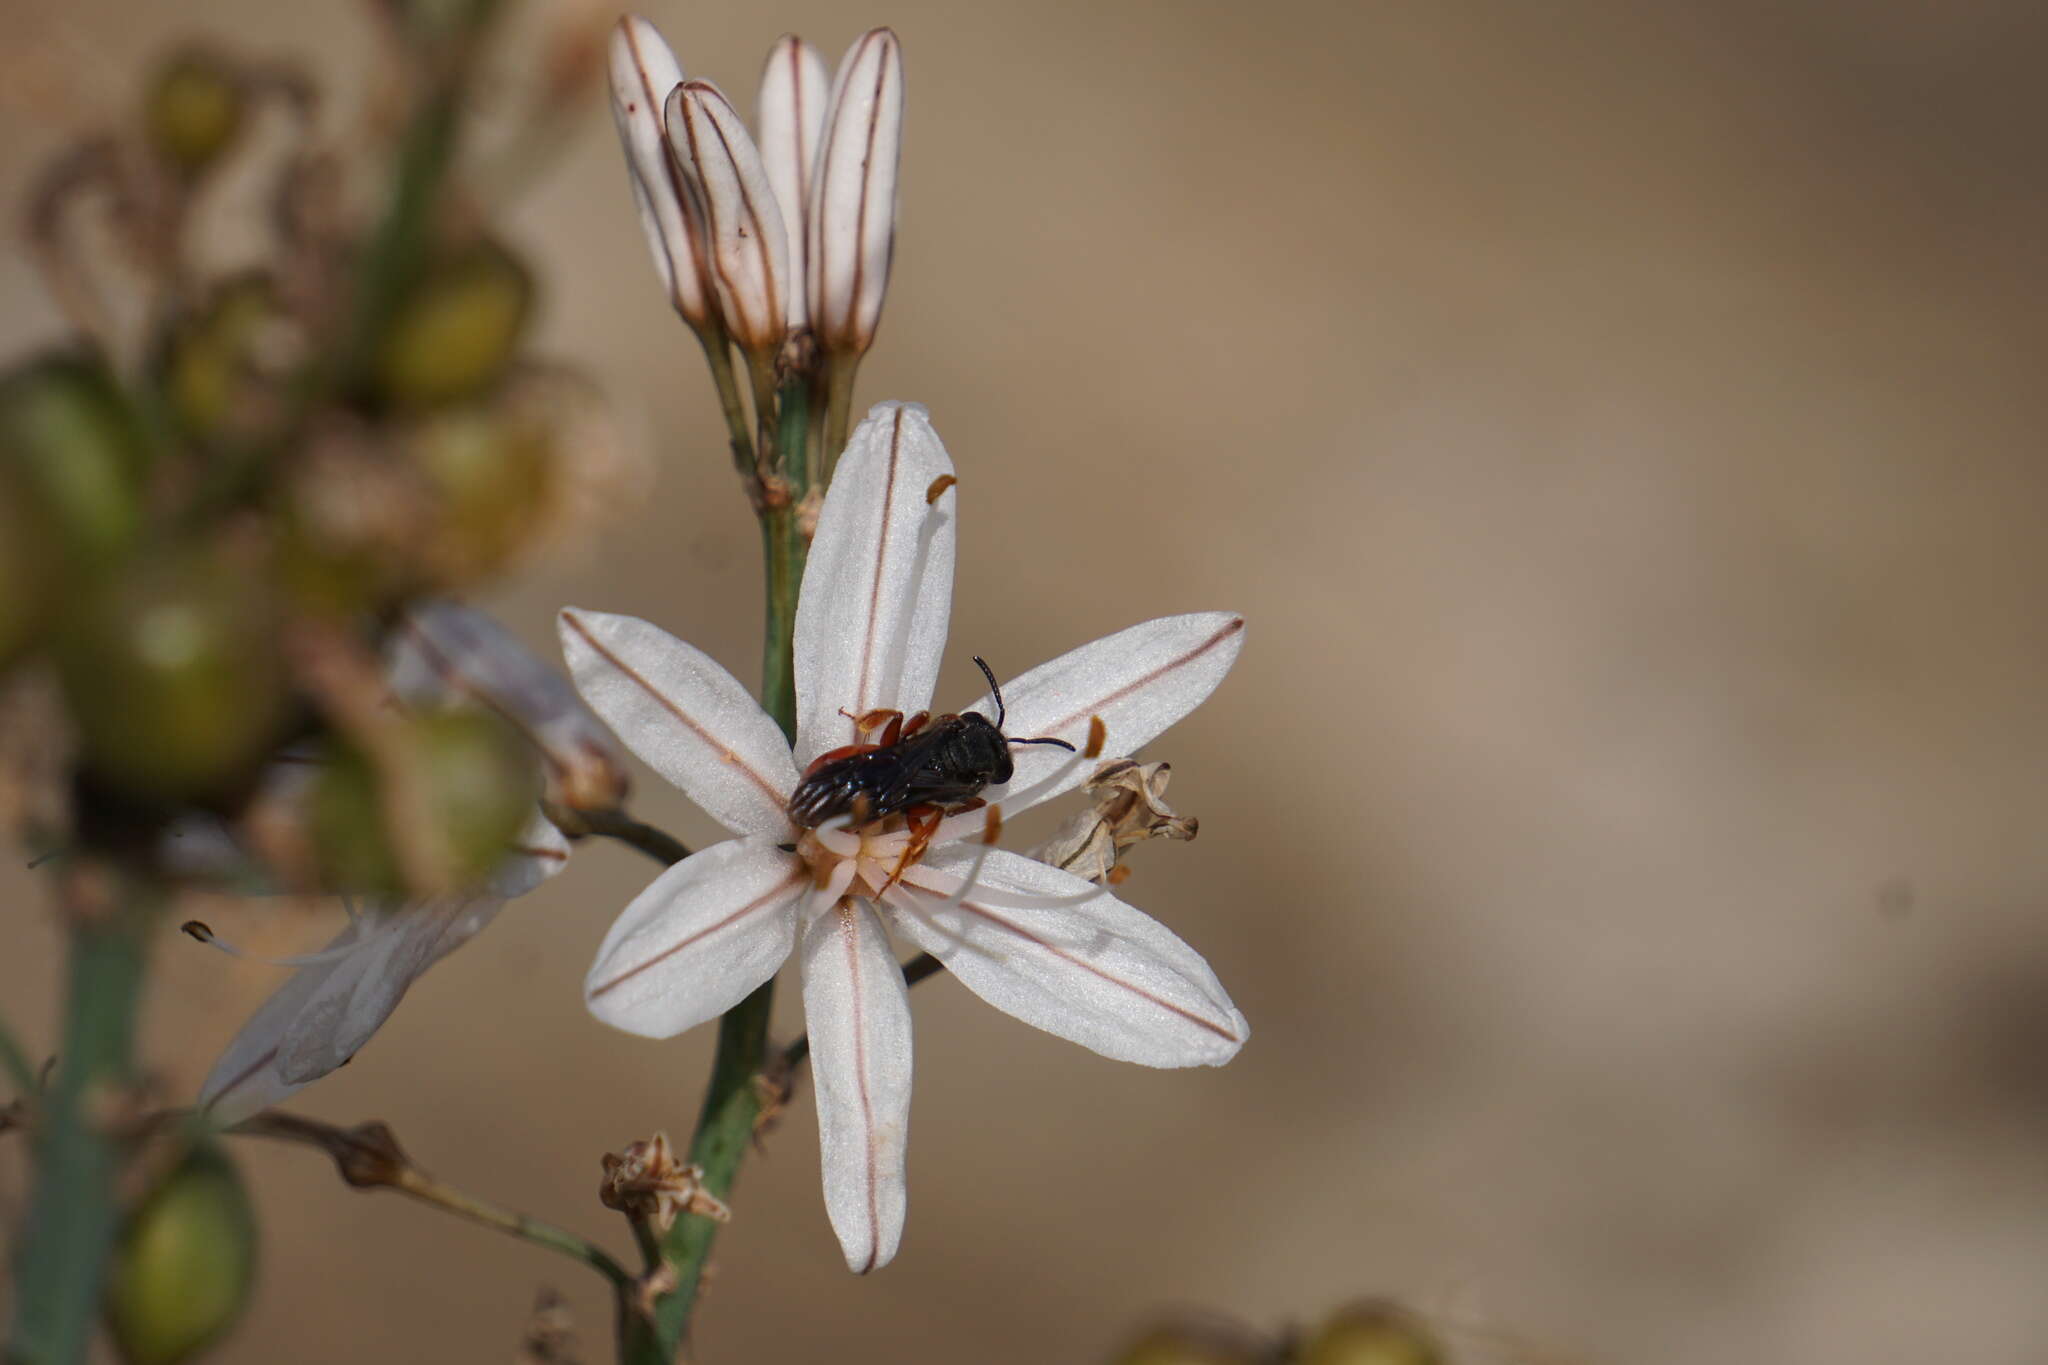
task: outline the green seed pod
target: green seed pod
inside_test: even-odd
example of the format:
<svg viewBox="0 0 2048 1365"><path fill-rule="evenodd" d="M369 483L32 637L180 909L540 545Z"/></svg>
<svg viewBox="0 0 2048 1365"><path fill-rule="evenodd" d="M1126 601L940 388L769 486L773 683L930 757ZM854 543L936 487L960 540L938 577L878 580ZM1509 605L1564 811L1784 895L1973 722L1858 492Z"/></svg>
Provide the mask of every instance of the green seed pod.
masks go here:
<svg viewBox="0 0 2048 1365"><path fill-rule="evenodd" d="M227 282L214 292L200 311L180 321L165 340L161 361L164 392L182 430L200 440L256 435L270 405L263 402L259 355L266 328L283 320L273 286L267 278L250 274Z"/></svg>
<svg viewBox="0 0 2048 1365"><path fill-rule="evenodd" d="M42 639L63 592L62 552L49 523L23 491L17 472L0 464L0 671L5 669Z"/></svg>
<svg viewBox="0 0 2048 1365"><path fill-rule="evenodd" d="M1340 1309L1317 1331L1297 1357L1298 1365L1444 1365L1445 1355L1418 1316L1388 1302L1365 1302Z"/></svg>
<svg viewBox="0 0 2048 1365"><path fill-rule="evenodd" d="M393 845L393 824L377 769L356 748L340 747L322 769L311 794L311 820L324 883L338 890L396 898L458 891L478 885L506 858L539 795L539 774L532 749L508 723L487 712L461 709L403 719L418 776L417 809L405 812L399 830L432 858L446 857L437 871L443 885L408 885L409 865Z"/></svg>
<svg viewBox="0 0 2048 1365"><path fill-rule="evenodd" d="M437 515L431 546L431 576L442 590L461 589L500 570L531 537L545 510L554 466L553 433L546 414L533 406L498 403L487 407L471 405L443 410L416 425L405 438L405 452L436 495Z"/></svg>
<svg viewBox="0 0 2048 1365"><path fill-rule="evenodd" d="M381 396L402 407L421 407L459 400L482 392L504 372L520 340L532 303L532 280L523 265L504 247L485 239L456 252L427 271L397 311L382 338L374 360L374 377Z"/></svg>
<svg viewBox="0 0 2048 1365"><path fill-rule="evenodd" d="M122 1232L110 1270L106 1301L106 1323L126 1365L174 1365L193 1358L227 1333L241 1317L252 1287L257 1253L257 1226L250 1200L237 1168L217 1145L206 1143L195 1145L133 1212Z"/></svg>
<svg viewBox="0 0 2048 1365"><path fill-rule="evenodd" d="M144 126L151 149L183 179L197 178L228 147L241 127L248 95L239 73L217 53L194 47L175 54L156 74L145 99Z"/></svg>
<svg viewBox="0 0 2048 1365"><path fill-rule="evenodd" d="M139 557L87 590L59 633L57 655L64 692L87 768L99 778L136 797L168 801L204 798L233 788L268 754L287 712L287 690L274 605L265 574L217 555L180 551Z"/></svg>
<svg viewBox="0 0 2048 1365"><path fill-rule="evenodd" d="M24 491L37 501L79 568L99 568L119 557L133 542L143 518L143 488L147 459L132 413L103 364L84 356L55 354L35 359L0 379L0 460L18 474Z"/></svg>

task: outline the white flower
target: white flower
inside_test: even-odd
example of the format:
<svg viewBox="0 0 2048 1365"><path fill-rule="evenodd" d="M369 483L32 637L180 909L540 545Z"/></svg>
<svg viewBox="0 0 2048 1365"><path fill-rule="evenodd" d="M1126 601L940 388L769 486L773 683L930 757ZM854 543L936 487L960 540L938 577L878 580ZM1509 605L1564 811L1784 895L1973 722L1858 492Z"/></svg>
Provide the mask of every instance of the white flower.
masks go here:
<svg viewBox="0 0 2048 1365"><path fill-rule="evenodd" d="M538 810L488 881L470 893L408 903L377 901L360 910L350 904L349 922L323 951L275 961L298 970L256 1010L224 1051L202 1086L200 1101L219 1122L232 1123L272 1105L348 1061L389 1017L407 990L428 968L483 930L508 900L524 895L561 869L569 854L569 842ZM546 764L551 795L574 806L614 804L624 791L625 777L614 739L559 677L485 614L451 603L425 603L414 607L392 628L385 672L395 700L418 708L481 704L497 712L529 738ZM232 864L241 851L217 827L195 831L214 862ZM304 765L279 765L275 781L299 786L309 774Z"/></svg>
<svg viewBox="0 0 2048 1365"><path fill-rule="evenodd" d="M798 953L816 1081L827 1208L851 1268L866 1272L894 1257L905 1213L904 1158L912 1068L907 991L885 929L938 956L967 987L1010 1015L1111 1057L1161 1067L1222 1064L1241 1048L1249 1028L1201 957L1168 930L1092 882L977 840L996 825L986 809L945 817L921 857L901 815L851 829L833 820L814 830L795 829L785 808L805 763L858 738L851 717L884 708L914 713L929 705L946 639L955 537L950 461L921 406L882 403L855 432L823 507L804 580L794 636L799 731L794 749L738 681L706 655L640 619L565 608L560 619L565 650L577 688L629 747L735 835L671 867L629 905L609 932L586 982L587 1003L600 1020L637 1034L665 1038L724 1013ZM1231 666L1242 642L1242 619L1222 612L1155 619L1083 647L1013 679L1003 688L1010 736L1062 738L1082 747L1099 723L1104 756L1129 754L1201 703ZM1012 813L1077 787L1097 765L1051 745L1015 748L1012 780L983 794ZM993 718L992 697L970 708Z"/></svg>

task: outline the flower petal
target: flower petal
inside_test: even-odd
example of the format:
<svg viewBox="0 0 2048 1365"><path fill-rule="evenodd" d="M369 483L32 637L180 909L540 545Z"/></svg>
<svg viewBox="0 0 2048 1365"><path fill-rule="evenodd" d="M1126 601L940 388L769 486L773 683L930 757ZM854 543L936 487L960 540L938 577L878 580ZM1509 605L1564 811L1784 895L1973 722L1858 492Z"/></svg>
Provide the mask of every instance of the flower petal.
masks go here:
<svg viewBox="0 0 2048 1365"><path fill-rule="evenodd" d="M314 964L298 968L254 1013L224 1051L202 1086L199 1102L223 1123L233 1123L281 1100L348 1061L387 1020L413 982L436 961L482 928L504 904L496 897L456 897L395 911L367 912L344 927Z"/></svg>
<svg viewBox="0 0 2048 1365"><path fill-rule="evenodd" d="M812 174L828 111L831 79L819 50L790 33L773 45L765 66L757 106L758 147L782 216L789 246L788 320L791 331L807 326L806 226Z"/></svg>
<svg viewBox="0 0 2048 1365"><path fill-rule="evenodd" d="M279 1074L287 1082L303 1084L323 1076L349 1060L393 1012L406 991L431 964L482 929L504 904L496 898L446 897L390 911L390 923L369 932L370 942L327 968L301 969L318 973L296 1016L282 1033L276 1063Z"/></svg>
<svg viewBox="0 0 2048 1365"><path fill-rule="evenodd" d="M1201 956L1156 921L1088 882L1015 853L958 845L934 850L904 877L911 894L898 887L888 894L892 923L907 938L938 958L971 990L1005 1013L1112 1058L1158 1067L1222 1064L1236 1054L1248 1036L1249 1027ZM946 891L970 874L976 878L964 899L952 904Z"/></svg>
<svg viewBox="0 0 2048 1365"><path fill-rule="evenodd" d="M864 901L848 900L813 921L802 942L804 1001L820 1126L823 1181L828 1214L852 1271L863 1274L890 1262L899 1245L906 1209L905 1158L912 1073L911 1019L905 983L882 926Z"/></svg>
<svg viewBox="0 0 2048 1365"><path fill-rule="evenodd" d="M450 602L431 602L410 607L393 627L387 652L387 673L393 692L410 703L432 705L455 699L483 706L505 718L531 741L547 765L551 796L574 809L616 808L626 794L628 781L624 752L612 735L579 698L569 682L487 614Z"/></svg>
<svg viewBox="0 0 2048 1365"><path fill-rule="evenodd" d="M667 869L627 906L610 929L585 982L586 1005L597 1019L623 1030L649 1037L669 1037L721 1014L774 974L795 946L798 901L809 889L808 873L801 861L777 848L770 836L716 843Z"/></svg>
<svg viewBox="0 0 2048 1365"><path fill-rule="evenodd" d="M655 266L674 307L693 326L702 327L712 318L715 306L702 244L701 207L675 166L662 124L667 95L685 79L680 65L654 25L636 14L620 18L610 38L609 67L613 114L626 159L635 203Z"/></svg>
<svg viewBox="0 0 2048 1365"><path fill-rule="evenodd" d="M545 814L536 810L518 836L510 856L495 869L485 885L488 894L499 899L510 899L529 893L564 867L571 851L568 840Z"/></svg>
<svg viewBox="0 0 2048 1365"><path fill-rule="evenodd" d="M743 347L771 354L782 342L787 326L787 297L790 287L788 239L782 216L756 146L736 111L713 83L691 79L669 94L665 112L666 124L682 172L695 189L704 208L704 239L711 273L728 330Z"/></svg>
<svg viewBox="0 0 2048 1365"><path fill-rule="evenodd" d="M904 76L900 42L885 28L865 33L846 53L834 82L831 114L813 185L808 262L813 326L821 344L832 350L861 354L871 345L881 310L892 260L904 101Z"/></svg>
<svg viewBox="0 0 2048 1365"><path fill-rule="evenodd" d="M783 734L734 677L703 653L639 618L566 608L560 614L560 635L572 678L580 694L638 756L734 834L785 834L789 828L785 804L798 778Z"/></svg>
<svg viewBox="0 0 2048 1365"><path fill-rule="evenodd" d="M850 715L879 708L913 712L929 705L946 639L955 552L955 505L938 481L953 474L952 462L920 404L878 403L851 436L824 504L804 576L794 636L799 763L857 739Z"/></svg>
<svg viewBox="0 0 2048 1365"><path fill-rule="evenodd" d="M1004 684L1005 733L1014 738L1058 737L1085 751L1094 717L1104 722L1106 740L1099 754L1102 759L1127 756L1191 712L1214 691L1235 660L1243 642L1243 617L1212 611L1154 619L1077 648ZM1012 814L1079 786L1098 768L1099 760L1080 760L1052 745L1012 747L1015 773L1005 786L989 788L983 796ZM986 696L967 709L994 718L997 706Z"/></svg>

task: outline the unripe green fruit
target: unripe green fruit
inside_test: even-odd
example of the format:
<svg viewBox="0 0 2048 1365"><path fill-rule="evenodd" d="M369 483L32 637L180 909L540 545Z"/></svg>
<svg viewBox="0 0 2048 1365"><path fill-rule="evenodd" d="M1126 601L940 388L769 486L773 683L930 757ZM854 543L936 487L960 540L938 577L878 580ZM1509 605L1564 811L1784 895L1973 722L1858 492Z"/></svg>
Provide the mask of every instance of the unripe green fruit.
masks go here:
<svg viewBox="0 0 2048 1365"><path fill-rule="evenodd" d="M438 525L432 548L432 575L442 589L460 588L497 572L529 539L544 510L553 466L553 435L544 413L531 406L496 405L489 407L466 406L433 415L408 434L405 451L439 498Z"/></svg>
<svg viewBox="0 0 2048 1365"><path fill-rule="evenodd" d="M18 475L23 491L37 503L77 565L91 570L108 564L130 548L142 523L146 455L130 410L104 366L86 357L58 354L38 358L0 379L0 458Z"/></svg>
<svg viewBox="0 0 2048 1365"><path fill-rule="evenodd" d="M202 798L230 789L249 774L271 747L287 711L287 691L274 604L261 574L212 554L184 551L136 558L88 589L59 633L57 656L64 690L86 767L99 778L137 797L168 801Z"/></svg>
<svg viewBox="0 0 2048 1365"><path fill-rule="evenodd" d="M215 1145L195 1145L135 1210L123 1229L111 1267L106 1299L107 1323L122 1358L130 1365L174 1365L192 1358L222 1337L241 1317L254 1279L258 1230L249 1198L236 1167Z"/></svg>
<svg viewBox="0 0 2048 1365"><path fill-rule="evenodd" d="M1166 1324L1148 1331L1116 1357L1113 1365L1260 1365L1268 1356L1263 1344L1250 1339L1244 1330L1231 1326L1198 1322L1185 1324Z"/></svg>
<svg viewBox="0 0 2048 1365"><path fill-rule="evenodd" d="M267 278L247 275L220 286L200 312L183 320L168 337L163 356L163 388L182 430L203 440L234 433L237 426L248 427L253 416L249 399L253 377L250 362L264 325L279 316L274 290Z"/></svg>
<svg viewBox="0 0 2048 1365"><path fill-rule="evenodd" d="M396 898L461 890L479 885L508 856L539 795L539 776L531 747L509 724L487 712L460 709L410 717L403 721L420 778L420 807L403 826L406 834L448 855L445 887L408 886L402 860L392 846L392 826L378 773L366 756L352 748L340 748L322 768L311 797L313 831L325 882L337 890Z"/></svg>
<svg viewBox="0 0 2048 1365"><path fill-rule="evenodd" d="M1446 1358L1417 1317L1391 1304L1364 1303L1340 1310L1313 1336L1297 1357L1298 1365L1441 1365Z"/></svg>
<svg viewBox="0 0 2048 1365"><path fill-rule="evenodd" d="M532 299L532 282L524 266L502 246L482 240L437 263L418 282L390 321L375 356L374 375L381 396L405 408L450 402L478 394L494 382L507 367L521 337Z"/></svg>
<svg viewBox="0 0 2048 1365"><path fill-rule="evenodd" d="M61 550L50 523L25 495L16 472L0 464L0 671L6 668L41 640L64 591Z"/></svg>
<svg viewBox="0 0 2048 1365"><path fill-rule="evenodd" d="M175 55L158 71L146 97L143 125L151 148L180 175L188 179L197 176L227 148L240 128L246 105L246 92L237 72L217 56L202 49L191 49Z"/></svg>

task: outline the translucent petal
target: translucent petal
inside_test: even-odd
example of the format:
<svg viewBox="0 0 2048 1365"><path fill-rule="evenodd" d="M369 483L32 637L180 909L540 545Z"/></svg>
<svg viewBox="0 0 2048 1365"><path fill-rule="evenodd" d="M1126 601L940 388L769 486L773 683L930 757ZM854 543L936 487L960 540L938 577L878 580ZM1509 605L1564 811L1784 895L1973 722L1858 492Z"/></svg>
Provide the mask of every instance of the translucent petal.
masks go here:
<svg viewBox="0 0 2048 1365"><path fill-rule="evenodd" d="M1230 613L1209 612L1154 619L1082 646L1003 684L1006 707L1005 732L1014 738L1057 737L1085 750L1094 717L1103 720L1106 739L1098 760L1078 762L1054 745L1012 748L1015 771L1010 783L985 791L986 800L1004 803L1010 815L1084 783L1103 759L1127 756L1191 712L1212 693L1233 664L1243 643L1244 620ZM994 718L997 713L993 698L985 697L967 709Z"/></svg>
<svg viewBox="0 0 2048 1365"><path fill-rule="evenodd" d="M816 754L856 741L853 723L841 711L857 715L874 708L917 712L930 702L946 640L955 553L955 496L949 491L933 492L954 468L922 405L884 402L875 406L850 438L822 510L804 576L794 637L799 763L807 764Z"/></svg>
<svg viewBox="0 0 2048 1365"><path fill-rule="evenodd" d="M649 1037L669 1037L721 1014L774 974L795 947L798 901L809 889L809 874L799 859L778 849L770 837L725 841L695 854L665 871L625 908L609 931L585 982L586 1005L597 1019L623 1030Z"/></svg>
<svg viewBox="0 0 2048 1365"><path fill-rule="evenodd" d="M1010 852L959 845L934 851L905 877L910 893L899 887L889 893L890 921L903 936L940 959L972 992L1012 1016L1109 1057L1159 1067L1223 1064L1236 1054L1248 1036L1248 1026L1202 957L1160 923L1078 877ZM975 886L956 904L947 896L981 859ZM1067 899L1063 905L1004 905L1004 895Z"/></svg>
<svg viewBox="0 0 2048 1365"><path fill-rule="evenodd" d="M572 678L583 697L635 754L735 834L785 834L789 827L784 805L798 778L782 732L733 676L702 652L638 618L567 608L560 613L560 635Z"/></svg>
<svg viewBox="0 0 2048 1365"><path fill-rule="evenodd" d="M897 1252L906 1212L905 1158L912 1074L911 1019L904 980L880 923L864 902L852 901L817 917L803 937L802 952L804 999L820 1125L823 1184L828 1213L851 1269L862 1274L888 1263Z"/></svg>

